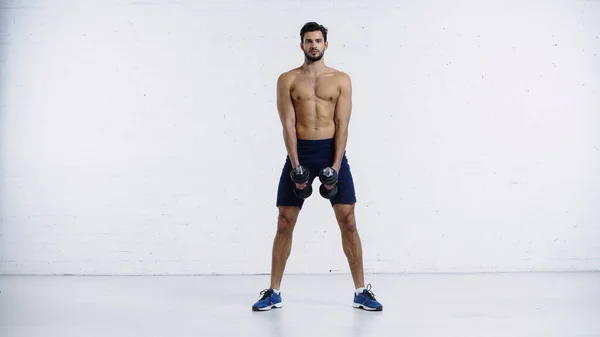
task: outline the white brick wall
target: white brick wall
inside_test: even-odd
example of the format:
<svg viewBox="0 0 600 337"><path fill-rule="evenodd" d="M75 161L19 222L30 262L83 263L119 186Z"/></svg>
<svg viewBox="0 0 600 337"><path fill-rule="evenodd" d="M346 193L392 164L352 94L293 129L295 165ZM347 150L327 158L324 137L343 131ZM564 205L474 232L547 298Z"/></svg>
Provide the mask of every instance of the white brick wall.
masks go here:
<svg viewBox="0 0 600 337"><path fill-rule="evenodd" d="M1 174L0 273L155 274L268 273L276 218L275 195L285 152L275 105L275 80L280 73L302 63L298 32L303 23L313 19L330 27L330 48L325 55L327 63L352 75L354 86L354 107L348 149L359 201L357 215L367 272L566 270L600 269L600 22L600 3L592 1L464 1L459 3L443 1L310 1L85 1L3 1L1 6L0 65L0 164ZM337 227L328 203L316 194L308 201L297 226L287 273L348 272Z"/></svg>

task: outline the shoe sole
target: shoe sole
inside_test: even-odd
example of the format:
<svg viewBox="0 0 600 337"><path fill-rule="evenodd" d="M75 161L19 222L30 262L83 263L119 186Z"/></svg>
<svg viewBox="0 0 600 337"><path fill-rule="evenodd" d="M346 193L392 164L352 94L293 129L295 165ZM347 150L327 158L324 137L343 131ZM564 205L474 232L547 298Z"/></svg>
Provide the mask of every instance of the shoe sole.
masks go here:
<svg viewBox="0 0 600 337"><path fill-rule="evenodd" d="M279 303L264 307L265 308L260 308L253 306L252 309L254 311L268 311L272 309L282 308L283 306L283 302L281 302Z"/></svg>
<svg viewBox="0 0 600 337"><path fill-rule="evenodd" d="M365 310L368 311L382 311L383 309L382 305L381 307L373 308L367 307L361 304L354 303L353 306L354 308L359 309Z"/></svg>

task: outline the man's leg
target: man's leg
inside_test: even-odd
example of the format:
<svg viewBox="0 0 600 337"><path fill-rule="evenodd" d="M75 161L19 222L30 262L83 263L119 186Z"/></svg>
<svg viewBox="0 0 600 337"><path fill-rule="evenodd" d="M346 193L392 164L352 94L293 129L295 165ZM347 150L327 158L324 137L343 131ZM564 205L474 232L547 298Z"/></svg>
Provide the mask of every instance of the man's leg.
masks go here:
<svg viewBox="0 0 600 337"><path fill-rule="evenodd" d="M355 204L335 204L333 207L338 224L341 232L342 244L344 253L348 261L354 284L356 289L365 287L362 253L362 247L360 238L357 229L354 208L355 210Z"/></svg>
<svg viewBox="0 0 600 337"><path fill-rule="evenodd" d="M274 308L279 308L283 306L283 302L279 292L286 263L291 251L293 230L295 226L299 213L305 200L297 198L294 194L293 189L296 185L292 181L290 177L291 165L289 159L287 159L280 176L276 204L279 211L277 223L277 229L272 248L272 259L270 288L261 291L261 296L257 302L253 304L252 309L255 311L265 311Z"/></svg>
<svg viewBox="0 0 600 337"><path fill-rule="evenodd" d="M333 208L341 233L343 249L348 261L356 289L365 287L364 275L363 271L362 248L361 241L356 227L355 210L356 197L353 179L349 164L345 154L344 154L338 174L338 183L337 181L338 192L330 201Z"/></svg>
<svg viewBox="0 0 600 337"><path fill-rule="evenodd" d="M295 226L301 207L295 206L278 206L279 210L277 225L277 229L273 244L272 253L271 281L270 288L262 291L261 296L257 302L252 305L252 311L266 311L275 308L281 308L283 305L280 289L282 279L286 263L291 251L293 230Z"/></svg>
<svg viewBox="0 0 600 337"><path fill-rule="evenodd" d="M300 211L300 207L290 206L279 206L279 212L277 224L277 229L273 244L272 255L271 280L270 287L279 291L286 264L291 252L293 231Z"/></svg>
<svg viewBox="0 0 600 337"><path fill-rule="evenodd" d="M354 296L353 307L370 311L383 311L383 306L375 299L375 295L370 290L370 284L365 288L361 241L357 230L354 209L354 204L335 204L333 207L335 212L336 218L341 231L343 249L348 261L356 290Z"/></svg>
<svg viewBox="0 0 600 337"><path fill-rule="evenodd" d="M381 311L384 307L375 299L375 295L370 290L370 284L365 287L362 250L362 244L357 229L355 214L355 210L356 198L353 179L346 157L344 155L338 176L338 191L336 195L330 199L341 233L343 249L348 261L356 290L355 292L353 306L359 308L371 311Z"/></svg>

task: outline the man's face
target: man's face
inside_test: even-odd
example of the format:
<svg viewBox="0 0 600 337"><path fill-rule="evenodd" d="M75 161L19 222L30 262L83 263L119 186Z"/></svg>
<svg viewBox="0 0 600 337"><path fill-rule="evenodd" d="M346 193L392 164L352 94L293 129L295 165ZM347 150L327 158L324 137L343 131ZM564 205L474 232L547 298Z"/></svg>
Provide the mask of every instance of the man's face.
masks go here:
<svg viewBox="0 0 600 337"><path fill-rule="evenodd" d="M324 38L321 31L315 31L313 32L306 32L304 35L303 41L301 44L301 48L304 52L306 59L313 62L320 60L323 56L326 49L327 49L328 43L324 41Z"/></svg>

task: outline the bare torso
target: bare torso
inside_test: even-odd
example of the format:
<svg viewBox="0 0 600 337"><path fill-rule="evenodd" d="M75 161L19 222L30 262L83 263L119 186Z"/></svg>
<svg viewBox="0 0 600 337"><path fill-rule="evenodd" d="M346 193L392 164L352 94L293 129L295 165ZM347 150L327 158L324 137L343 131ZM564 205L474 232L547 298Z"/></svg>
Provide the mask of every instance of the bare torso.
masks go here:
<svg viewBox="0 0 600 337"><path fill-rule="evenodd" d="M296 131L298 139L306 139L310 140L332 138L334 137L336 128L335 123L335 110L337 101L340 94L340 76L341 72L331 68L327 68L327 71L316 76L305 74L299 69L293 69L287 74L292 77L289 93L294 106L296 117Z"/></svg>

